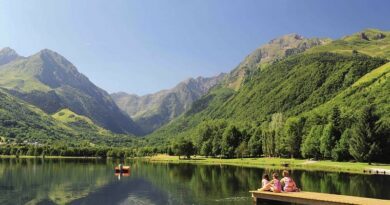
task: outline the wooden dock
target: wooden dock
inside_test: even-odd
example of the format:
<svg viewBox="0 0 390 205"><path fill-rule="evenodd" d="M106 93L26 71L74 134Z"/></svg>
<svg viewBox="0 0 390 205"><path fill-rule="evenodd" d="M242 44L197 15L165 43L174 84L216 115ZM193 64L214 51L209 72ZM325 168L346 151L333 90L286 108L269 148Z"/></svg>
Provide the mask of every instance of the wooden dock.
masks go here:
<svg viewBox="0 0 390 205"><path fill-rule="evenodd" d="M260 203L262 199L264 200L268 200L284 202L300 204L319 205L343 205L347 204L364 205L390 205L390 200L387 200L370 198L351 196L332 194L321 193L311 192L290 192L276 193L264 191L250 191L252 194L254 204Z"/></svg>

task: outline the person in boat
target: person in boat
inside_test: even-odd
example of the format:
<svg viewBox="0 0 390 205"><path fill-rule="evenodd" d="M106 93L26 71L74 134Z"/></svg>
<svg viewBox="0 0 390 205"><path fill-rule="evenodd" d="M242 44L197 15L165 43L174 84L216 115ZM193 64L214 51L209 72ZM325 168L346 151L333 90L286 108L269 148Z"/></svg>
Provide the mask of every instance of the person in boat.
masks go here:
<svg viewBox="0 0 390 205"><path fill-rule="evenodd" d="M262 191L269 191L269 186L267 189L266 185L270 182L269 175L268 174L264 174L261 182L262 186L261 187L265 189Z"/></svg>
<svg viewBox="0 0 390 205"><path fill-rule="evenodd" d="M119 168L119 172L122 173L123 173L123 164L121 162L118 166Z"/></svg>
<svg viewBox="0 0 390 205"><path fill-rule="evenodd" d="M291 178L288 171L286 170L285 169L282 173L283 177L280 181L280 182L283 186L283 191L286 192L295 192L299 191L299 190L296 185L295 181Z"/></svg>
<svg viewBox="0 0 390 205"><path fill-rule="evenodd" d="M269 190L276 193L280 193L281 191L281 184L278 178L278 174L277 173L273 173L272 175L273 177L272 181L271 181L260 189L260 191L265 191Z"/></svg>

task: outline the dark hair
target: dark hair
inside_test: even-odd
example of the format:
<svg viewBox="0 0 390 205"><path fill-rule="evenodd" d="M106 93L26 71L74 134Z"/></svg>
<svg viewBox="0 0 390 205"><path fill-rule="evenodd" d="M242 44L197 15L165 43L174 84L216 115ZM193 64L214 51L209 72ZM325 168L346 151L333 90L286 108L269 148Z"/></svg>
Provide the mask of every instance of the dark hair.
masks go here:
<svg viewBox="0 0 390 205"><path fill-rule="evenodd" d="M263 179L267 179L265 180L270 181L269 179L269 175L268 174L264 174L263 177Z"/></svg>
<svg viewBox="0 0 390 205"><path fill-rule="evenodd" d="M272 176L277 179L278 177L278 175L275 171Z"/></svg>

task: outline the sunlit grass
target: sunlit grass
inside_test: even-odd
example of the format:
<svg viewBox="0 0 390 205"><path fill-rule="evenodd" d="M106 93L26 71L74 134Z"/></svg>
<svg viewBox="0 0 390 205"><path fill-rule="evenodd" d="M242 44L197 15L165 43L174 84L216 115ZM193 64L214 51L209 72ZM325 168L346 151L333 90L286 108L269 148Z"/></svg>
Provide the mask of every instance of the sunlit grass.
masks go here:
<svg viewBox="0 0 390 205"><path fill-rule="evenodd" d="M194 156L189 160L184 157L179 158L178 156L160 155L155 155L157 156L141 158L153 162L176 163L187 163L208 164L212 164L219 165L217 164L240 166L253 167L274 168L281 169L285 168L292 169L315 170L327 171L346 172L359 173L363 173L363 170L372 169L386 169L390 171L390 164L384 164L374 163L370 165L368 163L356 162L335 162L327 160L321 161L313 161L302 159L278 158L242 158L233 159L209 158L201 156Z"/></svg>

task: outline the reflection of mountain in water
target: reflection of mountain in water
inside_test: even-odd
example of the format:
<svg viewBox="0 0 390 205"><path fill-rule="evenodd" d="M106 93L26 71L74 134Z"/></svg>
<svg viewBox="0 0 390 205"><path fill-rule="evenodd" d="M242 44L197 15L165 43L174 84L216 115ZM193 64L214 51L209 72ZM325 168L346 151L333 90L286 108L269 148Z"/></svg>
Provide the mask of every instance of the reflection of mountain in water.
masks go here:
<svg viewBox="0 0 390 205"><path fill-rule="evenodd" d="M132 178L128 179L125 179L121 181L111 183L99 189L85 197L76 200L69 204L75 205L92 204L96 205L117 204L135 205L152 204L168 204L168 195L155 187L148 181L144 179L140 178Z"/></svg>

